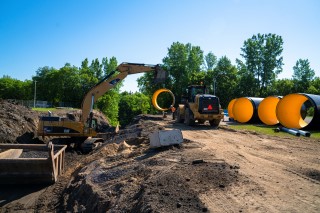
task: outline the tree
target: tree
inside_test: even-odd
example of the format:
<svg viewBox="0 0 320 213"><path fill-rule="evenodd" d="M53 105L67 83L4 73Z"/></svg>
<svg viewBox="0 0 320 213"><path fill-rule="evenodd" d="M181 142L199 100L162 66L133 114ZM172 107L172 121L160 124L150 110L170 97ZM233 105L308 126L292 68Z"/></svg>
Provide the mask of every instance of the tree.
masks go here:
<svg viewBox="0 0 320 213"><path fill-rule="evenodd" d="M4 77L0 78L0 98L3 99L11 99L26 100L30 100L32 96L32 89L31 91L32 82L30 81L23 81L25 82L15 79L14 79L9 76L2 76Z"/></svg>
<svg viewBox="0 0 320 213"><path fill-rule="evenodd" d="M272 84L275 80L278 74L282 72L283 59L281 55L283 50L283 42L282 37L274 34L257 34L259 35L254 35L249 39L245 41L243 46L241 49L242 52L241 55L245 60L245 64L247 71L251 74L248 76L253 76L256 80L255 84L251 86L253 86L257 92L255 96L261 96L265 95L267 90Z"/></svg>
<svg viewBox="0 0 320 213"><path fill-rule="evenodd" d="M201 67L203 63L203 52L199 46L192 46L190 43L184 44L178 42L174 42L168 49L167 56L163 58L163 67L168 73L168 77L166 81L163 85L154 85L151 80L152 74L150 73L146 73L138 80L138 84L141 91L149 94L153 94L155 90L160 88L162 86L174 91L176 97L176 101L179 102L181 97L183 93L185 93L187 87L190 83L194 75L198 73L202 72Z"/></svg>
<svg viewBox="0 0 320 213"><path fill-rule="evenodd" d="M210 80L215 79L216 81L216 95L221 98L220 99L221 107L226 108L229 102L233 99L234 95L234 93L237 83L237 69L226 56L224 56L219 59L216 67L215 68L213 72L213 76L207 76L212 79Z"/></svg>
<svg viewBox="0 0 320 213"><path fill-rule="evenodd" d="M240 60L238 59L236 60L238 72L237 79L238 84L236 88L234 93L234 97L242 97L240 96L254 97L256 96L256 92L257 78L256 80L253 73L248 71L246 65Z"/></svg>
<svg viewBox="0 0 320 213"><path fill-rule="evenodd" d="M118 83L115 87L110 90L105 94L101 97L99 99L97 102L97 108L103 112L108 118L112 126L113 125L114 126L118 124L118 117L120 96L119 91L120 91L121 83ZM110 60L106 57L102 59L101 68L102 71L103 69L104 75L109 75L111 72L116 70L117 65L117 61L115 57L110 58Z"/></svg>
<svg viewBox="0 0 320 213"><path fill-rule="evenodd" d="M213 70L217 62L217 57L211 52L209 52L206 56L205 54L204 66L207 71L212 70Z"/></svg>
<svg viewBox="0 0 320 213"><path fill-rule="evenodd" d="M311 83L311 86L309 87L313 87L315 89L312 93L309 89L308 92L308 93L320 95L320 77L315 77Z"/></svg>
<svg viewBox="0 0 320 213"><path fill-rule="evenodd" d="M140 114L144 114L149 113L149 112L151 108L151 99L147 96L141 93L135 92L137 93L132 94L127 92L123 92L120 96L119 109L119 119L121 126L124 126L130 123L134 117Z"/></svg>
<svg viewBox="0 0 320 213"><path fill-rule="evenodd" d="M37 100L41 100L48 101L54 104L58 103L61 101L60 96L58 91L60 88L60 81L58 73L59 71L56 69L52 67L44 66L46 67L40 67L36 72L36 76L32 76L32 81L35 82L36 80Z"/></svg>
<svg viewBox="0 0 320 213"><path fill-rule="evenodd" d="M299 59L296 63L296 64L293 68L293 70L294 72L292 77L296 85L296 89L295 87L296 92L306 92L310 86L315 74L314 70L310 68L310 64L308 60L309 59L302 60L304 59Z"/></svg>
<svg viewBox="0 0 320 213"><path fill-rule="evenodd" d="M293 93L294 88L294 84L293 80L287 79L279 79L281 80L277 80L274 85L274 93L273 95L285 96L286 95Z"/></svg>
<svg viewBox="0 0 320 213"><path fill-rule="evenodd" d="M101 65L98 58L94 59L96 60L92 60L90 67L89 67L91 71L98 80L101 80L103 76L102 75L103 71L102 70L102 63Z"/></svg>
<svg viewBox="0 0 320 213"><path fill-rule="evenodd" d="M83 96L96 84L98 83L98 80L95 75L92 69L90 69L89 64L89 62L87 58L83 61L82 61L80 69L79 67L80 77L80 81L81 89Z"/></svg>

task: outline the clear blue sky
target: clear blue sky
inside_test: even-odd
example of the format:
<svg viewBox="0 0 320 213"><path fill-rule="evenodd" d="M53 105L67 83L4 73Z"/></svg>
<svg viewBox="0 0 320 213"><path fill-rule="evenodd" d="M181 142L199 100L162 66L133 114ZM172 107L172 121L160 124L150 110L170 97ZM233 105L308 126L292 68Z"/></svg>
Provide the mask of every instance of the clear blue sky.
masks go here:
<svg viewBox="0 0 320 213"><path fill-rule="evenodd" d="M67 62L78 67L85 58L92 60L96 58L110 57L115 56L119 62L129 62L155 64L162 63L162 59L166 56L168 49L173 42L190 43L195 46L200 46L206 55L211 50L218 58L225 55L235 64L235 58L241 58L240 50L245 40L259 33L275 33L284 39L283 52L284 61L283 72L278 78L291 78L293 72L292 68L298 59L309 59L311 68L316 71L316 76L320 76L320 0L126 0L0 0L0 76L7 75L20 80L32 79L39 67L47 66L59 69ZM141 75L137 74L126 77L122 90L133 91L137 90L136 78Z"/></svg>

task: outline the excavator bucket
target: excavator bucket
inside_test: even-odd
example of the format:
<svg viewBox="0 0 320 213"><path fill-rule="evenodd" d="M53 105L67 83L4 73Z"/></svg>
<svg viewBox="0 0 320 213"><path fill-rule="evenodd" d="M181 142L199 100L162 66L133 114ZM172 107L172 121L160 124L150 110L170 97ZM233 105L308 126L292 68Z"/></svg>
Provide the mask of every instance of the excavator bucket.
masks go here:
<svg viewBox="0 0 320 213"><path fill-rule="evenodd" d="M53 146L50 142L48 145L34 144L0 144L0 150L3 150L0 153L0 184L44 184L51 184L55 182L64 169L64 159L66 146L62 145L57 145ZM21 156L22 152L27 150L42 153L43 157L39 158L27 158Z"/></svg>
<svg viewBox="0 0 320 213"><path fill-rule="evenodd" d="M162 69L160 65L156 65L155 69L154 82L155 83L160 83L165 82L165 81L167 77L167 73L166 71Z"/></svg>

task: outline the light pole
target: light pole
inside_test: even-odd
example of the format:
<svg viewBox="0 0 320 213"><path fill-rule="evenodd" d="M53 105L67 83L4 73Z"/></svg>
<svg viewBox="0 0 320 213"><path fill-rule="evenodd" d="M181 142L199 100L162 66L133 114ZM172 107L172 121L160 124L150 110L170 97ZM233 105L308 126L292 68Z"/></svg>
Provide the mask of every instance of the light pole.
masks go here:
<svg viewBox="0 0 320 213"><path fill-rule="evenodd" d="M36 82L38 81L35 81L34 95L34 109L36 106Z"/></svg>

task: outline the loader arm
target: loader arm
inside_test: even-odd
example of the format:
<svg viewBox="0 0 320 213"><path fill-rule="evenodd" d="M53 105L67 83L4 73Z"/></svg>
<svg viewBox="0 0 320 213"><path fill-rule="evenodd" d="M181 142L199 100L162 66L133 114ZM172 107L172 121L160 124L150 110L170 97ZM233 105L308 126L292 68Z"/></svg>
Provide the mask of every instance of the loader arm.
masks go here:
<svg viewBox="0 0 320 213"><path fill-rule="evenodd" d="M89 116L91 111L92 113L93 105L98 99L122 80L128 75L152 71L155 71L155 80L159 82L164 81L166 77L165 73L159 65L138 64L136 63L121 63L116 69L116 70L111 73L105 78L93 87L85 96L82 103L82 111L81 122L85 124ZM119 72L116 76L112 77L112 75L117 71Z"/></svg>

